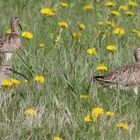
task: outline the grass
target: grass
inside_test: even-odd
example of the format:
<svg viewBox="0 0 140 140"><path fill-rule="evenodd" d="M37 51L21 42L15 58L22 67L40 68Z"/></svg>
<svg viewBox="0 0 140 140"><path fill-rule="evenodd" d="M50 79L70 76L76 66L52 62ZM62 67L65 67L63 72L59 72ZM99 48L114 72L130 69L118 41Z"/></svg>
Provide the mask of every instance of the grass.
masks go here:
<svg viewBox="0 0 140 140"><path fill-rule="evenodd" d="M1 140L26 140L48 140L52 139L56 136L59 136L65 140L111 140L124 140L128 139L133 140L138 140L140 137L140 109L139 96L134 94L133 90L123 91L116 88L112 89L108 87L104 87L95 82L91 82L91 77L102 74L104 74L96 70L96 68L99 64L103 63L107 66L109 70L120 65L129 64L133 62L133 50L139 46L139 37L131 32L132 28L140 29L139 25L140 19L140 10L139 2L137 8L129 7L136 15L128 17L122 10L119 17L110 16L110 11L118 9L120 5L127 5L128 1L117 0L117 4L115 7L111 8L104 6L105 1L77 0L78 1L71 0L69 8L64 9L59 6L59 0L52 1L36 0L21 0L23 1L12 0L2 1L0 3L1 22L0 20L0 33L4 34L9 27L9 21L12 16L17 16L20 18L23 31L29 31L33 33L33 39L29 40L22 37L22 42L25 48L16 53L13 58L12 65L15 69L21 72L29 78L29 83L25 84L24 79L15 75L9 75L12 77L19 79L23 83L17 88L5 88L0 90L4 91L0 95L0 134ZM94 107L100 107L107 111L111 111L115 112L115 115L109 119L105 117L101 117L95 122L84 122L84 118ZM106 21L108 20L114 22L117 27L122 27L125 31L125 36L119 37L111 33L113 28L102 27L98 25L98 21ZM59 9L55 16L50 17L40 14L40 9L46 7L54 7ZM24 112L28 107L32 107L38 110L37 117L32 118L24 116ZM45 84L38 84L32 80L35 75L43 75L45 78ZM109 44L115 44L118 48L117 52L109 53L104 47ZM65 19L69 24L69 29L62 29L58 26L58 22ZM115 124L121 122L128 123L129 129L125 130L117 128ZM82 6L86 4L93 4L94 9L89 12L82 10ZM86 50L93 47L97 48L97 54L93 55L87 54ZM80 39L73 39L71 36L72 33L77 31L81 32L81 36ZM77 26L79 23L83 23L87 26L85 30L80 31ZM90 98L86 100L79 98L83 94L90 95ZM96 31L97 30L105 31L104 30L109 30L110 34L102 34ZM45 44L45 48L37 48L41 42ZM64 40L55 40L60 37Z"/></svg>

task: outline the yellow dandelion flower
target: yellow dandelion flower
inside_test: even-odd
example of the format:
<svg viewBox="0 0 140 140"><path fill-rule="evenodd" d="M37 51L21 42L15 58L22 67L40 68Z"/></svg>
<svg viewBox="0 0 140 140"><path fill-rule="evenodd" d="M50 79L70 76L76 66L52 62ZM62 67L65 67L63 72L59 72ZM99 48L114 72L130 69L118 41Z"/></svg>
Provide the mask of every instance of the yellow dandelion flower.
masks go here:
<svg viewBox="0 0 140 140"><path fill-rule="evenodd" d="M7 33L11 33L11 29L10 28L5 32Z"/></svg>
<svg viewBox="0 0 140 140"><path fill-rule="evenodd" d="M73 34L72 32L72 37L75 38L80 38L81 37L81 33L79 32L74 32Z"/></svg>
<svg viewBox="0 0 140 140"><path fill-rule="evenodd" d="M78 25L80 30L82 30L86 28L86 26L85 25L81 23L81 24Z"/></svg>
<svg viewBox="0 0 140 140"><path fill-rule="evenodd" d="M38 47L40 48L44 48L45 46L45 44L44 43L40 43Z"/></svg>
<svg viewBox="0 0 140 140"><path fill-rule="evenodd" d="M80 99L89 99L91 97L88 95L80 95Z"/></svg>
<svg viewBox="0 0 140 140"><path fill-rule="evenodd" d="M110 44L112 45L107 45L106 47L106 51L107 49L108 51L113 52L117 50L117 46Z"/></svg>
<svg viewBox="0 0 140 140"><path fill-rule="evenodd" d="M105 3L105 6L110 7L114 7L116 5L114 4L116 3L109 1Z"/></svg>
<svg viewBox="0 0 140 140"><path fill-rule="evenodd" d="M69 6L69 4L65 2L60 2L60 6L64 8L70 7Z"/></svg>
<svg viewBox="0 0 140 140"><path fill-rule="evenodd" d="M132 33L138 33L139 31L135 29L132 29Z"/></svg>
<svg viewBox="0 0 140 140"><path fill-rule="evenodd" d="M130 129L129 128L128 124L124 123L118 123L117 122L116 127L126 130Z"/></svg>
<svg viewBox="0 0 140 140"><path fill-rule="evenodd" d="M36 82L43 83L45 82L45 78L41 75L38 75L34 77L34 79Z"/></svg>
<svg viewBox="0 0 140 140"><path fill-rule="evenodd" d="M11 81L13 85L20 85L22 83L18 80L16 79L12 79L9 81Z"/></svg>
<svg viewBox="0 0 140 140"><path fill-rule="evenodd" d="M85 5L83 6L83 10L88 11L92 10L93 8L93 6L89 4L90 5Z"/></svg>
<svg viewBox="0 0 140 140"><path fill-rule="evenodd" d="M50 8L49 8L45 7L47 8L42 8L40 11L41 14L49 16L54 16L55 14L55 12Z"/></svg>
<svg viewBox="0 0 140 140"><path fill-rule="evenodd" d="M2 81L2 86L10 87L13 86L13 82L12 84L11 80L6 79Z"/></svg>
<svg viewBox="0 0 140 140"><path fill-rule="evenodd" d="M127 5L123 5L119 7L119 10L127 11L128 10L128 6Z"/></svg>
<svg viewBox="0 0 140 140"><path fill-rule="evenodd" d="M61 137L57 136L55 136L53 140L63 140Z"/></svg>
<svg viewBox="0 0 140 140"><path fill-rule="evenodd" d="M130 11L128 11L127 10L126 15L130 16L134 15L134 12Z"/></svg>
<svg viewBox="0 0 140 140"><path fill-rule="evenodd" d="M97 66L97 70L100 71L107 71L108 69L106 65L104 64L100 64Z"/></svg>
<svg viewBox="0 0 140 140"><path fill-rule="evenodd" d="M107 26L108 25L111 27L115 27L115 23L110 21L107 21L105 22Z"/></svg>
<svg viewBox="0 0 140 140"><path fill-rule="evenodd" d="M140 31L139 31L136 29L132 29L132 33L135 33L139 38L140 36Z"/></svg>
<svg viewBox="0 0 140 140"><path fill-rule="evenodd" d="M111 15L115 16L119 16L120 15L119 11L111 11Z"/></svg>
<svg viewBox="0 0 140 140"><path fill-rule="evenodd" d="M99 20L98 25L105 26L105 23L101 21L100 22Z"/></svg>
<svg viewBox="0 0 140 140"><path fill-rule="evenodd" d="M23 34L22 35L24 38L31 39L33 38L33 34L30 32L26 31L21 33Z"/></svg>
<svg viewBox="0 0 140 140"><path fill-rule="evenodd" d="M98 107L97 108L93 108L91 112L91 115L93 119L93 121L96 121L98 116L102 115L103 113L104 115L104 110L102 108Z"/></svg>
<svg viewBox="0 0 140 140"><path fill-rule="evenodd" d="M113 32L114 34L119 35L124 35L125 32L124 29L118 27L114 29Z"/></svg>
<svg viewBox="0 0 140 140"><path fill-rule="evenodd" d="M98 30L99 33L104 35L109 34L109 31L107 30Z"/></svg>
<svg viewBox="0 0 140 140"><path fill-rule="evenodd" d="M57 24L61 27L67 29L68 27L68 23L65 21L61 21Z"/></svg>
<svg viewBox="0 0 140 140"><path fill-rule="evenodd" d="M54 12L54 14L59 10L56 8L51 8L52 12Z"/></svg>
<svg viewBox="0 0 140 140"><path fill-rule="evenodd" d="M29 108L24 111L24 115L29 116L36 117L37 115L37 110L36 110L32 108Z"/></svg>
<svg viewBox="0 0 140 140"><path fill-rule="evenodd" d="M140 37L140 32L137 32L137 36Z"/></svg>
<svg viewBox="0 0 140 140"><path fill-rule="evenodd" d="M24 80L25 84L26 83L30 82L28 80Z"/></svg>
<svg viewBox="0 0 140 140"><path fill-rule="evenodd" d="M134 7L136 7L138 5L137 2L131 1L129 1L128 5Z"/></svg>
<svg viewBox="0 0 140 140"><path fill-rule="evenodd" d="M96 54L97 53L96 48L90 48L85 51L89 54Z"/></svg>
<svg viewBox="0 0 140 140"><path fill-rule="evenodd" d="M115 113L110 111L107 111L106 114L109 118L110 117L114 116Z"/></svg>
<svg viewBox="0 0 140 140"><path fill-rule="evenodd" d="M91 122L92 120L90 115L86 115L84 118L84 121L87 122Z"/></svg>

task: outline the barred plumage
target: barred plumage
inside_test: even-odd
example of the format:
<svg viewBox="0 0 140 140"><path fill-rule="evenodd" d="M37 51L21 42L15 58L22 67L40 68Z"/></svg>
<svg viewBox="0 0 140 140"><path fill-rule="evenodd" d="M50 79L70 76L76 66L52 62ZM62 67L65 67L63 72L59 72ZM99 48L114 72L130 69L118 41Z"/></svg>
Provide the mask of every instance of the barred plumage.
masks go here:
<svg viewBox="0 0 140 140"><path fill-rule="evenodd" d="M11 28L11 33L8 33L2 36L0 36L0 50L1 54L4 54L4 63L7 64L11 58L11 54L17 50L21 47L22 47L21 42L21 40L18 29L20 27L18 26L22 27L20 26L19 22L19 19L16 17L12 17L10 22Z"/></svg>
<svg viewBox="0 0 140 140"><path fill-rule="evenodd" d="M119 67L102 76L95 76L94 79L96 79L100 84L111 85L120 85L122 87L138 87L140 84L140 48L137 48L134 52L136 62L133 64L132 64L125 66ZM135 89L135 93L137 92Z"/></svg>

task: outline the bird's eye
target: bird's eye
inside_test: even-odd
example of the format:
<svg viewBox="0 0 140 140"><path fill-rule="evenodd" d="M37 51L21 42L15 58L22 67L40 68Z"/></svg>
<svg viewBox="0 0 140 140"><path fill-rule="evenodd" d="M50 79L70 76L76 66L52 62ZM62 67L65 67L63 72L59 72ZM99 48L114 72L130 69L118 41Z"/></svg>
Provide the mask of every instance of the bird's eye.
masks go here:
<svg viewBox="0 0 140 140"><path fill-rule="evenodd" d="M20 18L16 17L14 19L19 21L19 19Z"/></svg>
<svg viewBox="0 0 140 140"><path fill-rule="evenodd" d="M14 69L11 68L7 68L11 71Z"/></svg>

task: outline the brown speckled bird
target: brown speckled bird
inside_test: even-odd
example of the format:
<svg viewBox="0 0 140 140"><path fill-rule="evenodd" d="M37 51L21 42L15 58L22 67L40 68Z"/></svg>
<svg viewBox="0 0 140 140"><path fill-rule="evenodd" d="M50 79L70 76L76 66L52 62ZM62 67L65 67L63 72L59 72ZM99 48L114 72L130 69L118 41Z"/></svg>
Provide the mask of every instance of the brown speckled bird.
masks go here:
<svg viewBox="0 0 140 140"><path fill-rule="evenodd" d="M20 25L18 17L12 17L10 22L11 28L11 33L8 33L2 36L0 36L0 53L3 54L4 54L4 58L3 63L6 64L8 63L12 56L12 53L19 49L21 47L22 47L21 43L21 39L19 33L19 26L21 29L21 25Z"/></svg>
<svg viewBox="0 0 140 140"><path fill-rule="evenodd" d="M18 72L11 67L7 65L4 65L0 66L0 86L2 84L3 80L5 80L6 79L8 74L10 74L14 73L20 75L26 79L27 80L28 80L26 76L25 76L19 72Z"/></svg>
<svg viewBox="0 0 140 140"><path fill-rule="evenodd" d="M102 76L95 76L94 79L96 79L100 84L109 85L117 85L124 89L125 88L129 87L133 87L135 93L137 94L138 92L138 86L140 86L140 48L137 48L134 52L134 54L136 62L133 64L132 64L125 66L119 67L113 70Z"/></svg>

